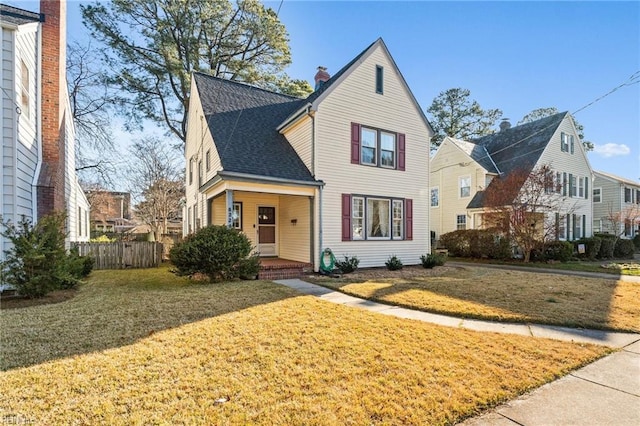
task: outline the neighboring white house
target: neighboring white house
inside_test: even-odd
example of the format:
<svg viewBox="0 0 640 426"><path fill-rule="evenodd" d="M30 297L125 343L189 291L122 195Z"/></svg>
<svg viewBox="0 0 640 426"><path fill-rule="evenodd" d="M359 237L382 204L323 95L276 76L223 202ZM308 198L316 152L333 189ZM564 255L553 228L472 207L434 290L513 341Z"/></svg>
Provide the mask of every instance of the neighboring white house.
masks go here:
<svg viewBox="0 0 640 426"><path fill-rule="evenodd" d="M378 39L331 78L323 68L316 76L317 90L304 100L267 91L243 84L196 73L192 79L186 147L186 201L184 219L184 235L209 224L227 224L243 231L251 240L261 255L309 263L317 271L323 251L329 247L339 259L344 255L358 256L361 266L383 266L389 256L396 255L405 264L418 264L420 256L430 251L428 194L429 180L429 143L433 131L382 40Z"/></svg>
<svg viewBox="0 0 640 426"><path fill-rule="evenodd" d="M593 227L594 233L598 232L615 234L627 238L632 238L640 233L640 183L602 171L594 171L593 199L594 213ZM619 229L614 229L614 222L617 222ZM612 222L612 218L617 219Z"/></svg>
<svg viewBox="0 0 640 426"><path fill-rule="evenodd" d="M4 220L17 223L23 216L35 223L39 217L54 211L65 211L68 218L67 229L69 241L87 241L89 237L89 204L78 182L75 170L75 136L66 82L66 27L65 22L66 6L64 1L42 1L40 14L0 4L0 26L2 105L2 154L0 158L2 173L0 214ZM2 252L8 248L9 242L0 236L0 247Z"/></svg>
<svg viewBox="0 0 640 426"><path fill-rule="evenodd" d="M571 116L565 111L536 121L513 127L504 121L499 132L471 141L465 141L448 137L441 144L431 160L430 197L430 228L438 240L442 234L461 229L479 229L483 228L482 217L487 208L484 203L484 190L490 186L492 181L508 175L516 170L529 173L535 169L545 165L550 167L553 173L554 189L558 209L547 221L555 221L557 239L572 240L592 235L592 205L590 197L593 174Z"/></svg>

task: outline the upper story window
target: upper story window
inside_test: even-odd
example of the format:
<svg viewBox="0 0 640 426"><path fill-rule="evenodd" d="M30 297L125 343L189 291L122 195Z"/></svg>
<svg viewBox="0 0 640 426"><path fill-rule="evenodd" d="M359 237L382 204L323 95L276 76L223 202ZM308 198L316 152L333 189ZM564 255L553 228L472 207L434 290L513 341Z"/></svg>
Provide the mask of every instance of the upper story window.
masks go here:
<svg viewBox="0 0 640 426"><path fill-rule="evenodd" d="M637 189L635 192L636 194L636 204L640 204L640 190Z"/></svg>
<svg viewBox="0 0 640 426"><path fill-rule="evenodd" d="M631 188L626 188L625 186L624 191L624 202L627 203L632 203L633 201L633 193Z"/></svg>
<svg viewBox="0 0 640 426"><path fill-rule="evenodd" d="M462 198L469 197L471 193L470 188L471 190L471 177L469 176L462 176L464 177L459 177L459 197Z"/></svg>
<svg viewBox="0 0 640 426"><path fill-rule="evenodd" d="M25 62L21 59L21 81L22 85L21 92L21 111L27 119L30 115L30 104L29 100L30 84L30 75L29 70Z"/></svg>
<svg viewBox="0 0 640 426"><path fill-rule="evenodd" d="M572 155L574 152L574 136L562 132L561 135L561 151L564 152L570 152Z"/></svg>
<svg viewBox="0 0 640 426"><path fill-rule="evenodd" d="M205 165L206 171L209 171L211 166L210 159L210 150L207 150L205 156Z"/></svg>
<svg viewBox="0 0 640 426"><path fill-rule="evenodd" d="M431 203L431 207L439 207L439 187L432 187L431 190L430 197Z"/></svg>
<svg viewBox="0 0 640 426"><path fill-rule="evenodd" d="M376 93L381 94L383 94L383 67L379 65L376 65Z"/></svg>
<svg viewBox="0 0 640 426"><path fill-rule="evenodd" d="M351 164L360 164L405 171L405 134L397 133L370 127L366 127L356 123L351 123Z"/></svg>
<svg viewBox="0 0 640 426"><path fill-rule="evenodd" d="M582 178L579 178L578 181L578 197L583 198L584 198L585 194L585 182L586 180Z"/></svg>
<svg viewBox="0 0 640 426"><path fill-rule="evenodd" d="M193 159L190 159L189 162L188 178L189 184L192 184L193 182Z"/></svg>
<svg viewBox="0 0 640 426"><path fill-rule="evenodd" d="M201 186L203 182L202 163L202 161L199 161L198 164L198 186Z"/></svg>
<svg viewBox="0 0 640 426"><path fill-rule="evenodd" d="M593 202L595 203L599 203L603 200L601 200L601 195L602 191L601 188L594 188L593 191Z"/></svg>

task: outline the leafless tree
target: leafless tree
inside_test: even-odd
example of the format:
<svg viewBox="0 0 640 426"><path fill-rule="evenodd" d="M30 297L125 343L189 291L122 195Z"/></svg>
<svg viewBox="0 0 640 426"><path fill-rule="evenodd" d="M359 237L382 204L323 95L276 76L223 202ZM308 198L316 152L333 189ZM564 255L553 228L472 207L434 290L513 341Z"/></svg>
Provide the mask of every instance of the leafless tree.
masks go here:
<svg viewBox="0 0 640 426"><path fill-rule="evenodd" d="M633 204L625 207L620 210L615 210L611 204L609 204L607 218L615 235L618 238L624 234L627 227L630 227L631 235L633 234L633 228L640 223L640 204Z"/></svg>
<svg viewBox="0 0 640 426"><path fill-rule="evenodd" d="M134 212L137 218L150 226L157 240L167 231L168 219L180 217L181 201L184 196L184 186L183 169L179 161L178 151L169 147L167 143L157 138L148 137L134 143L130 149L132 156L129 167L129 178L134 196L141 200L134 206Z"/></svg>
<svg viewBox="0 0 640 426"><path fill-rule="evenodd" d="M515 170L506 176L494 179L485 191L484 198L488 210L483 217L487 227L497 229L508 235L522 250L524 254L524 262L529 262L531 253L540 243L557 239L558 227L555 214L561 211L565 214L571 212L574 206L569 206L561 196L559 183L554 180L552 171L549 166L543 165L529 172L524 170Z"/></svg>

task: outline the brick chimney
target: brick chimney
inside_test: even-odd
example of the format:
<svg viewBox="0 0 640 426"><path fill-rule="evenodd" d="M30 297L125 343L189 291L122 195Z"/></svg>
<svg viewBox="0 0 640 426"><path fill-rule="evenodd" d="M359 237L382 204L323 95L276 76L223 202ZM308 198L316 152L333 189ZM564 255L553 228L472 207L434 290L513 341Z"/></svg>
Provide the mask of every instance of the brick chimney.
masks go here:
<svg viewBox="0 0 640 426"><path fill-rule="evenodd" d="M317 90L321 88L324 83L330 79L330 76L328 72L327 73L327 68L323 66L319 66L316 74L314 78L315 82L315 90Z"/></svg>
<svg viewBox="0 0 640 426"><path fill-rule="evenodd" d="M64 118L66 82L66 0L40 0L40 12L44 19L42 25L41 48L41 120L42 164L37 186L38 217L57 211L65 211L65 159Z"/></svg>
<svg viewBox="0 0 640 426"><path fill-rule="evenodd" d="M500 127L500 131L504 131L510 128L511 128L511 124L508 118L503 118L499 126Z"/></svg>

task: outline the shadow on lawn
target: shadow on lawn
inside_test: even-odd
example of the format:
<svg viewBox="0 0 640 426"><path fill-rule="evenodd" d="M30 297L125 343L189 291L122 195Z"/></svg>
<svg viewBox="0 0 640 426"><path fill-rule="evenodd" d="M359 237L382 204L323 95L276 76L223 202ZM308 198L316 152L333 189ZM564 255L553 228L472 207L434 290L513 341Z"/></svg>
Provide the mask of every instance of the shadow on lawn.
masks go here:
<svg viewBox="0 0 640 426"><path fill-rule="evenodd" d="M57 359L129 345L158 332L205 319L243 310L256 306L275 302L301 295L293 290L268 281L242 281L216 284L193 282L173 276L166 267L157 269L93 272L88 284L84 285L73 299L60 303L2 311L2 332L0 338L0 370L6 370L38 364Z"/></svg>
<svg viewBox="0 0 640 426"><path fill-rule="evenodd" d="M597 279L590 279L578 276L539 274L543 271L513 271L467 268L463 266L459 277L451 276L383 280L390 285L375 289L367 298L409 308L458 317L507 322L532 323L577 328L576 334L585 334L580 328L605 329L613 329L609 322L612 306L620 296L615 294L618 283L616 276ZM425 298L421 300L413 300L408 291L414 292L413 297L420 298L415 292L425 291ZM436 297L430 300L426 292L434 293ZM467 271L482 271L474 275ZM463 308L459 308L466 303L470 303ZM342 290L343 285L335 286Z"/></svg>

